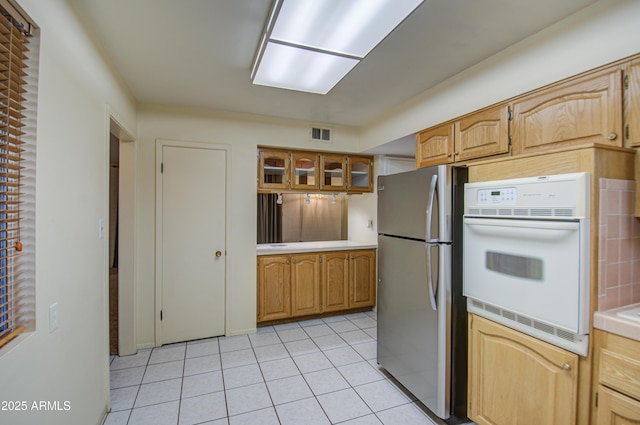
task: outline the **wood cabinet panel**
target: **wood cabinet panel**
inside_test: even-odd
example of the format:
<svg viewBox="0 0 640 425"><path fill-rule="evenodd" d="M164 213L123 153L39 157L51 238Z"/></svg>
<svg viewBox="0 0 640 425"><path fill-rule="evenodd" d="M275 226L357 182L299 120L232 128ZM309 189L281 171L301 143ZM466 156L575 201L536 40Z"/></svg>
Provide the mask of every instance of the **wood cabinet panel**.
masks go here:
<svg viewBox="0 0 640 425"><path fill-rule="evenodd" d="M418 133L416 137L416 164L417 168L422 168L430 166L451 163L454 161L453 153L454 147L454 123L447 123Z"/></svg>
<svg viewBox="0 0 640 425"><path fill-rule="evenodd" d="M545 149L590 143L598 143L616 146L623 146L622 127L622 70L615 69L604 72L596 73L552 87L518 99L513 104L513 127L512 142L514 155L539 151Z"/></svg>
<svg viewBox="0 0 640 425"><path fill-rule="evenodd" d="M596 399L595 408L592 417L593 425L640 425L640 342L595 329L594 334L594 362L595 378L593 384Z"/></svg>
<svg viewBox="0 0 640 425"><path fill-rule="evenodd" d="M478 316L470 315L469 376L468 416L479 425L540 425L570 425L576 423L577 401L578 356L561 349Z"/></svg>
<svg viewBox="0 0 640 425"><path fill-rule="evenodd" d="M321 189L327 191L332 191L341 192L347 189L347 155L329 154L323 154L321 157Z"/></svg>
<svg viewBox="0 0 640 425"><path fill-rule="evenodd" d="M285 190L290 189L291 160L289 152L274 150L260 150L258 157L258 189L266 189Z"/></svg>
<svg viewBox="0 0 640 425"><path fill-rule="evenodd" d="M376 270L375 261L375 250L364 250L360 251L353 251L350 255L350 297L349 308L366 307L375 305L376 296L375 277Z"/></svg>
<svg viewBox="0 0 640 425"><path fill-rule="evenodd" d="M348 192L355 193L372 192L373 188L373 160L371 157L355 156L348 156Z"/></svg>
<svg viewBox="0 0 640 425"><path fill-rule="evenodd" d="M640 400L640 361L606 349L601 349L600 354L600 383L601 383L615 390L634 398ZM638 344L638 349L640 350L640 344ZM640 351L638 357L640 360Z"/></svg>
<svg viewBox="0 0 640 425"><path fill-rule="evenodd" d="M328 312L344 310L349 308L349 252L336 252L323 255L323 312Z"/></svg>
<svg viewBox="0 0 640 425"><path fill-rule="evenodd" d="M320 162L320 155L316 153L302 152L293 152L291 155L291 187L295 190L309 190L314 191L320 188L319 168Z"/></svg>
<svg viewBox="0 0 640 425"><path fill-rule="evenodd" d="M290 258L287 256L261 256L258 261L258 275L259 321L265 321L286 318L291 316L291 290L290 267Z"/></svg>
<svg viewBox="0 0 640 425"><path fill-rule="evenodd" d="M628 92L628 116L627 120L628 130L628 140L629 146L640 147L640 60L636 60L631 63L628 69Z"/></svg>
<svg viewBox="0 0 640 425"><path fill-rule="evenodd" d="M465 117L455 122L455 138L454 142L455 150L454 154L455 161L460 161L467 160L500 154L509 152L509 110L507 105L500 105L490 109L484 110Z"/></svg>
<svg viewBox="0 0 640 425"><path fill-rule="evenodd" d="M309 255L291 255L291 281L292 317L320 313L321 309L320 276L320 255L315 254Z"/></svg>
<svg viewBox="0 0 640 425"><path fill-rule="evenodd" d="M640 402L620 394L605 387L601 386L599 392L599 401L597 419L597 425L640 425Z"/></svg>

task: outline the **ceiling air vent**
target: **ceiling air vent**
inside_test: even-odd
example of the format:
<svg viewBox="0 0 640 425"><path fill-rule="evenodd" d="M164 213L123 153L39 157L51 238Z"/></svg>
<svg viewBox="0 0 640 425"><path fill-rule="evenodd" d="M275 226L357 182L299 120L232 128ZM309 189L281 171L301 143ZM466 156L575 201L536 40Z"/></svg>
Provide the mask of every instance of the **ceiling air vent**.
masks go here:
<svg viewBox="0 0 640 425"><path fill-rule="evenodd" d="M329 143L332 142L332 130L328 128L324 128L312 126L310 132L312 142L313 141Z"/></svg>

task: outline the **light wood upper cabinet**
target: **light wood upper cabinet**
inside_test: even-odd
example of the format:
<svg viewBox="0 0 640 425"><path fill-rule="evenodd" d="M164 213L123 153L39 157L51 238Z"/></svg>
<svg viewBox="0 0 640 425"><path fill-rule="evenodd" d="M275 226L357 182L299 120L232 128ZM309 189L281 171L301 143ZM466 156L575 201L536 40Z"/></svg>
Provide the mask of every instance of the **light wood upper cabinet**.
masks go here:
<svg viewBox="0 0 640 425"><path fill-rule="evenodd" d="M350 295L349 308L367 307L375 305L376 297L376 282L375 278L376 272L376 257L375 250L361 250L350 253Z"/></svg>
<svg viewBox="0 0 640 425"><path fill-rule="evenodd" d="M549 344L475 315L470 315L469 324L469 363L468 412L469 418L479 425L575 425L577 408L578 356Z"/></svg>
<svg viewBox="0 0 640 425"><path fill-rule="evenodd" d="M468 115L452 122L428 129L417 134L416 162L418 168L480 158L509 152L509 111L506 103Z"/></svg>
<svg viewBox="0 0 640 425"><path fill-rule="evenodd" d="M455 161L462 161L494 155L508 153L509 149L509 110L507 105L501 105L485 110L467 116L455 122L454 144L455 148L454 155Z"/></svg>
<svg viewBox="0 0 640 425"><path fill-rule="evenodd" d="M258 164L258 189L265 189L286 190L291 188L290 182L291 176L291 159L290 152L274 150L260 150Z"/></svg>
<svg viewBox="0 0 640 425"><path fill-rule="evenodd" d="M259 256L258 261L258 321L264 321L281 319L286 318L291 316L291 299L290 256Z"/></svg>
<svg viewBox="0 0 640 425"><path fill-rule="evenodd" d="M292 158L291 175L292 189L297 190L310 190L314 191L320 188L319 168L320 162L320 155L316 153L306 152L293 152L291 158Z"/></svg>
<svg viewBox="0 0 640 425"><path fill-rule="evenodd" d="M291 284L292 316L300 316L320 313L321 307L320 255L316 254L291 255Z"/></svg>
<svg viewBox="0 0 640 425"><path fill-rule="evenodd" d="M323 311L327 312L344 310L349 308L349 252L346 251L328 253L323 255L323 282L322 286L323 290Z"/></svg>
<svg viewBox="0 0 640 425"><path fill-rule="evenodd" d="M357 156L348 156L348 191L353 193L360 192L373 192L373 160L371 157Z"/></svg>
<svg viewBox="0 0 640 425"><path fill-rule="evenodd" d="M627 122L628 140L629 146L640 147L640 60L636 60L631 63L628 69L627 79L628 83L628 118Z"/></svg>
<svg viewBox="0 0 640 425"><path fill-rule="evenodd" d="M594 391L598 402L591 420L595 419L594 425L640 425L640 342L598 330L594 330L594 358L595 368Z"/></svg>
<svg viewBox="0 0 640 425"><path fill-rule="evenodd" d="M328 153L308 151L293 151L258 147L258 192L267 193L290 191L301 192L339 192L356 193L373 192L373 156Z"/></svg>
<svg viewBox="0 0 640 425"><path fill-rule="evenodd" d="M346 171L347 169L347 156L338 154L323 154L321 157L321 175L322 179L321 184L321 190L330 191L342 192L346 191L347 187Z"/></svg>
<svg viewBox="0 0 640 425"><path fill-rule="evenodd" d="M416 164L417 168L422 168L437 165L450 163L454 161L453 155L454 143L454 123L448 123L425 130L416 135Z"/></svg>
<svg viewBox="0 0 640 425"><path fill-rule="evenodd" d="M514 155L561 147L591 143L598 143L616 146L623 146L622 101L622 70L616 69L595 73L542 90L515 100L513 104L513 124L512 142Z"/></svg>

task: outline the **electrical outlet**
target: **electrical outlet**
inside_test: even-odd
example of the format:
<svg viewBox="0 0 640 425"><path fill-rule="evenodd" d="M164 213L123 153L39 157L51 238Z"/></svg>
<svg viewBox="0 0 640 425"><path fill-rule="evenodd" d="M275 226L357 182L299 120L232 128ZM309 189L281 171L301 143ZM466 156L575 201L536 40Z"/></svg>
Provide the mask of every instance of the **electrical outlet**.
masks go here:
<svg viewBox="0 0 640 425"><path fill-rule="evenodd" d="M51 333L57 329L59 324L59 320L58 303L55 303L49 306L49 327L50 333Z"/></svg>

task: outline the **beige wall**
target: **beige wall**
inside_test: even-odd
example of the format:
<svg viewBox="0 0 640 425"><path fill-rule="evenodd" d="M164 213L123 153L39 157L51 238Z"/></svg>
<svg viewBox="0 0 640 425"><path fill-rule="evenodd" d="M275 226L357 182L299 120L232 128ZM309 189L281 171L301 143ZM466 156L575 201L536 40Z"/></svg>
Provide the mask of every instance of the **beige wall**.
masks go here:
<svg viewBox="0 0 640 425"><path fill-rule="evenodd" d="M138 347L149 347L155 344L154 334L155 290L154 270L155 228L155 147L157 139L230 145L231 159L230 182L231 192L229 209L231 224L227 237L227 263L230 280L227 284L230 300L228 331L232 335L256 331L256 280L255 269L256 217L256 165L257 145L278 146L302 149L314 149L356 152L358 141L355 129L334 127L333 144L320 144L309 141L308 124L303 122L269 119L262 117L189 109L168 108L148 105L142 105L138 112L138 159L137 184L138 192L137 305L137 325Z"/></svg>
<svg viewBox="0 0 640 425"><path fill-rule="evenodd" d="M114 79L64 1L18 0L21 6L41 28L37 130L36 239L36 330L0 353L0 400L27 400L30 409L32 401L70 401L71 411L49 412L29 410L25 412L0 412L0 423L13 425L26 424L97 424L105 416L108 399L108 367L106 275L108 252L108 238L98 239L98 218L107 218L108 154L107 148L109 124L106 104L128 126L135 128L136 115L134 102ZM48 307L55 302L59 304L59 328L51 334L48 329Z"/></svg>

